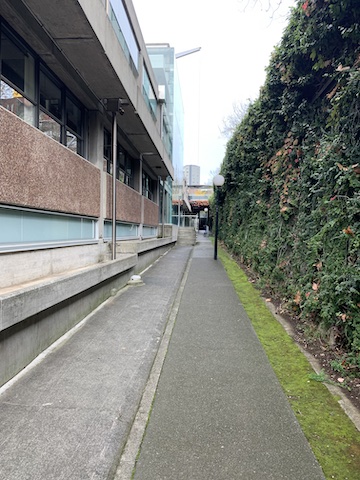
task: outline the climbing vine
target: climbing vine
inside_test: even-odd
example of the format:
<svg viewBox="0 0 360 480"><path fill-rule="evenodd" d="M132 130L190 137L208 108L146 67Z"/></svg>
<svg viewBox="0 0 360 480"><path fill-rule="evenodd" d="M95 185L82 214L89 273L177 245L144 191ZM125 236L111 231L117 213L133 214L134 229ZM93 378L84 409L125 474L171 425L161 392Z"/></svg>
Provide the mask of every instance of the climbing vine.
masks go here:
<svg viewBox="0 0 360 480"><path fill-rule="evenodd" d="M284 298L288 306L298 313L299 317L318 325L320 332L332 330L337 342L347 350L349 358L360 366L360 21L360 13L357 0L302 0L293 11L282 41L276 48L269 62L266 81L257 99L251 106L228 143L222 171L226 181L220 196L221 208L220 237L231 251L258 274L262 283Z"/></svg>

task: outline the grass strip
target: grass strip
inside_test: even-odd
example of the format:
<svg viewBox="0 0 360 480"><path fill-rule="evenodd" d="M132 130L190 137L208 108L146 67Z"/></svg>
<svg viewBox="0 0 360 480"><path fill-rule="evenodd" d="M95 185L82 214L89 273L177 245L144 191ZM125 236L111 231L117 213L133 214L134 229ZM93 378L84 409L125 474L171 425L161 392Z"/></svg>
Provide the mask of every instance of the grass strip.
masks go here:
<svg viewBox="0 0 360 480"><path fill-rule="evenodd" d="M252 323L258 337L263 347L304 433L327 479L348 480L360 480L360 433L345 413L339 404L337 398L332 395L323 383L310 379L314 372L310 364L297 345L271 313L264 302L259 291L248 281L247 277L243 271L224 249L219 248L219 257Z"/></svg>

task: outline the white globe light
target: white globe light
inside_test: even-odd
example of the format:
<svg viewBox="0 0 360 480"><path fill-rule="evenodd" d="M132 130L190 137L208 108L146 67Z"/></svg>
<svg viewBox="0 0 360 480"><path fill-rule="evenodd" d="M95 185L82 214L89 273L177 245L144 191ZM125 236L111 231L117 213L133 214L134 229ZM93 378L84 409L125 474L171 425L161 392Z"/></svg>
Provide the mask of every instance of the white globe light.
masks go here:
<svg viewBox="0 0 360 480"><path fill-rule="evenodd" d="M219 187L223 185L225 180L223 176L219 174L213 178L213 182L214 186Z"/></svg>

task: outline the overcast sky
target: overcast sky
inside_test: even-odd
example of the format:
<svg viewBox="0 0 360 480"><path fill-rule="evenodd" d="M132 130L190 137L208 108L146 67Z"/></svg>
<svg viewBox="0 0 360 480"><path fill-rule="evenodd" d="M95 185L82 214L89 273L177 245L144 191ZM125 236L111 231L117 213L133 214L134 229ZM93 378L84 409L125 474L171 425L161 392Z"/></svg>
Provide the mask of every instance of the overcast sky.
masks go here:
<svg viewBox="0 0 360 480"><path fill-rule="evenodd" d="M291 0L282 0L280 7L275 13L273 8L267 9L267 0L263 3L244 0L133 0L134 5L143 35L146 43L169 43L177 53L201 46L201 51L178 59L177 62L184 107L185 134L184 139L184 165L193 164L200 166L201 182L206 183L211 177L212 172L219 168L224 157L226 141L220 134L224 119L233 112L233 104L247 103L248 99L256 99L265 80L265 70L274 47L280 40L288 18L289 6L295 3ZM272 0L274 6L278 0Z"/></svg>

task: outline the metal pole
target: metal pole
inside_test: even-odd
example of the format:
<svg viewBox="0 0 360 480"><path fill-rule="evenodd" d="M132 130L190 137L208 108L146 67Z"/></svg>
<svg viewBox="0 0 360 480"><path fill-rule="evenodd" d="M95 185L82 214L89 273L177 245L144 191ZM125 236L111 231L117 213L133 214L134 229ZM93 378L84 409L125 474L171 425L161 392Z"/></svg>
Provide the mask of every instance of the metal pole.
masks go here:
<svg viewBox="0 0 360 480"><path fill-rule="evenodd" d="M216 207L215 226L215 232L214 251L214 259L217 260L217 250L218 232L218 209L219 211L218 204L218 195L216 191Z"/></svg>
<svg viewBox="0 0 360 480"><path fill-rule="evenodd" d="M116 260L116 182L117 160L117 122L116 120L117 116L116 112L113 112L113 117L112 140L112 149L113 169L113 173L112 196L112 254L112 260Z"/></svg>
<svg viewBox="0 0 360 480"><path fill-rule="evenodd" d="M165 207L165 180L163 180L162 200L162 238L166 237L165 236L164 227L165 219L164 221Z"/></svg>

